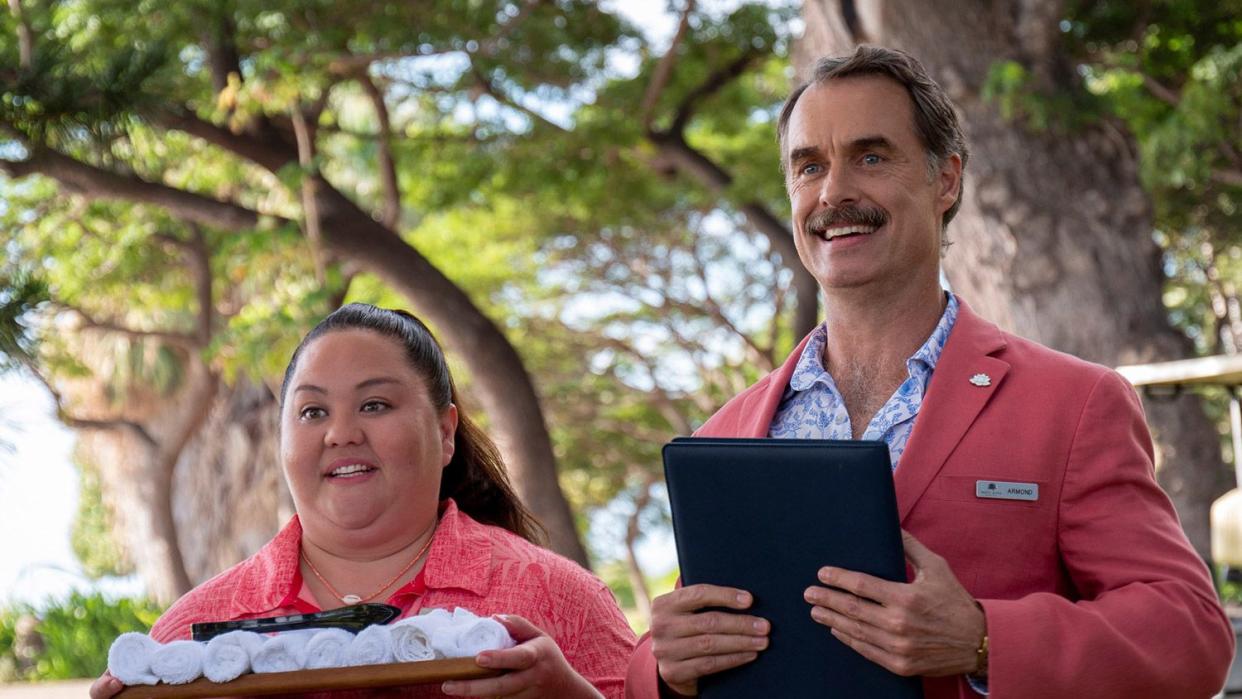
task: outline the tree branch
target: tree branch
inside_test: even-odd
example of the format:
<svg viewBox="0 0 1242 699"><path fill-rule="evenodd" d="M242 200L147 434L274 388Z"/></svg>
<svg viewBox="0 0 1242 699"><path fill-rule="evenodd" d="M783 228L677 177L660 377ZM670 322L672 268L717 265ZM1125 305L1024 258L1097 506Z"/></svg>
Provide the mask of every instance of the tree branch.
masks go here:
<svg viewBox="0 0 1242 699"><path fill-rule="evenodd" d="M519 103L499 89L481 69L472 60L470 70L480 88L489 96L498 102L529 116L534 120L560 132L568 132L568 130L539 113Z"/></svg>
<svg viewBox="0 0 1242 699"><path fill-rule="evenodd" d="M748 50L726 66L714 72L700 85L685 96L668 131L670 133L682 134L699 103L717 92L729 83L741 76L752 62L760 55L758 51Z"/></svg>
<svg viewBox="0 0 1242 699"><path fill-rule="evenodd" d="M322 253L321 219L318 206L317 189L317 174L314 169L314 135L299 105L295 105L291 113L298 145L298 159L303 171L301 186L301 194L303 209L303 226L310 245L311 254L318 282L322 285L325 279L324 263Z"/></svg>
<svg viewBox="0 0 1242 699"><path fill-rule="evenodd" d="M10 10L16 21L19 50L19 65L24 70L28 70L32 67L33 53L33 33L28 20L24 15L20 0L8 0Z"/></svg>
<svg viewBox="0 0 1242 699"><path fill-rule="evenodd" d="M130 327L121 322L114 319L101 319L76 306L60 301L54 301L53 305L77 315L81 321L81 327L121 334L134 338L146 338L157 339L181 347L192 350L201 349L199 338L192 334L170 331L146 330Z"/></svg>
<svg viewBox="0 0 1242 699"><path fill-rule="evenodd" d="M644 129L650 131L654 108L667 84L677 59L677 52L689 28L689 19L695 8L695 0L688 0L677 29L668 49L661 59L653 72L652 78L644 95L640 112L640 119Z"/></svg>
<svg viewBox="0 0 1242 699"><path fill-rule="evenodd" d="M33 376L42 384L52 397L58 420L67 426L77 429L88 430L128 430L135 434L145 445L154 450L159 448L159 444L141 424L130 420L122 419L103 419L85 418L69 414L64 405L63 395L53 385L37 368L32 361L23 359L22 363Z"/></svg>
<svg viewBox="0 0 1242 699"><path fill-rule="evenodd" d="M1141 73L1144 85L1149 92L1156 98L1169 105L1175 107L1180 104L1181 97L1180 92L1164 85L1151 76L1145 73Z"/></svg>
<svg viewBox="0 0 1242 699"><path fill-rule="evenodd" d="M147 181L131 175L122 175L82 162L49 149L30 147L30 157L22 161L0 160L0 169L15 179L34 174L41 174L56 180L71 190L90 198L118 199L161 206L184 220L234 231L247 231L258 227L260 214L238 205L213 199L202 195Z"/></svg>
<svg viewBox="0 0 1242 699"><path fill-rule="evenodd" d="M1210 176L1213 181L1230 186L1237 187L1242 187L1242 169L1230 168L1219 168L1211 172Z"/></svg>
<svg viewBox="0 0 1242 699"><path fill-rule="evenodd" d="M230 73L241 77L240 57L236 45L236 28L230 16L227 5L211 9L212 16L206 20L210 27L203 32L202 41L208 56L208 62L210 66L214 91L217 95L228 86Z"/></svg>
<svg viewBox="0 0 1242 699"><path fill-rule="evenodd" d="M392 134L389 115L383 94L369 74L363 71L358 78L364 90L370 98L375 109L379 127L378 152L378 168L385 195L385 204L380 220L386 227L395 230L399 221L401 206L398 178L392 148Z"/></svg>
<svg viewBox="0 0 1242 699"><path fill-rule="evenodd" d="M235 133L226 128L200 118L189 108L180 108L151 115L154 121L165 128L182 131L253 162L272 172L276 172L286 165L297 160L296 143L291 143L285 134L276 129L266 118L256 125L254 133Z"/></svg>
<svg viewBox="0 0 1242 699"><path fill-rule="evenodd" d="M199 309L196 339L200 347L205 347L210 343L214 333L215 319L215 312L213 296L213 279L210 266L210 252L202 227L190 222L191 240L186 240L170 234L157 232L151 238L178 247L184 256L194 278L196 293Z"/></svg>

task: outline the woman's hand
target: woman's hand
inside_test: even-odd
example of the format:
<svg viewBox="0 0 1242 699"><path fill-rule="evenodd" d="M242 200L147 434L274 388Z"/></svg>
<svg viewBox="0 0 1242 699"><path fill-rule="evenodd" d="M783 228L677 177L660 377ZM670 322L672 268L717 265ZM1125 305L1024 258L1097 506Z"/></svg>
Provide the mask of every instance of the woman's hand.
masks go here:
<svg viewBox="0 0 1242 699"><path fill-rule="evenodd" d="M451 681L443 683L442 690L447 695L479 697L512 697L520 699L543 697L574 698L602 698L601 694L569 665L555 641L540 629L521 617L514 615L499 615L495 618L504 625L518 645L510 649L480 652L474 659L483 668L509 670L506 674L492 678L464 681Z"/></svg>
<svg viewBox="0 0 1242 699"><path fill-rule="evenodd" d="M91 699L108 699L121 691L124 687L123 683L106 671L103 675L93 682L89 689L89 695Z"/></svg>

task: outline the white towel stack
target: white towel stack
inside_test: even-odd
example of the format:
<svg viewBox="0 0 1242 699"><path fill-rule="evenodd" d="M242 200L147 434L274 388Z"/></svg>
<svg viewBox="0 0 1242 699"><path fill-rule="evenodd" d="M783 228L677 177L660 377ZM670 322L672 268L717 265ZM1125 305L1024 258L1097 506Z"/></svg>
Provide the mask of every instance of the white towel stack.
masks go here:
<svg viewBox="0 0 1242 699"><path fill-rule="evenodd" d="M178 640L158 647L153 654L151 661L151 670L164 684L186 684L203 675L204 644L187 640Z"/></svg>
<svg viewBox="0 0 1242 699"><path fill-rule="evenodd" d="M256 633L248 631L236 630L215 637L206 643L203 666L203 674L210 680L217 683L230 681L251 670L251 659L258 651L264 641L264 637Z"/></svg>
<svg viewBox="0 0 1242 699"><path fill-rule="evenodd" d="M449 658L472 657L481 651L509 648L516 645L502 624L489 617L479 617L462 607L453 610L433 609L386 626L369 626L356 635L340 629L310 629L265 636L246 631L235 631L220 635L208 642L176 641L162 645L141 633L125 633L115 640L108 653L108 670L126 685L183 684L204 676L215 682L228 682L247 672L273 672Z"/></svg>
<svg viewBox="0 0 1242 699"><path fill-rule="evenodd" d="M108 655L108 667L111 674L127 685L155 685L159 679L150 671L151 660L159 644L144 634L133 632L120 634L111 646Z"/></svg>

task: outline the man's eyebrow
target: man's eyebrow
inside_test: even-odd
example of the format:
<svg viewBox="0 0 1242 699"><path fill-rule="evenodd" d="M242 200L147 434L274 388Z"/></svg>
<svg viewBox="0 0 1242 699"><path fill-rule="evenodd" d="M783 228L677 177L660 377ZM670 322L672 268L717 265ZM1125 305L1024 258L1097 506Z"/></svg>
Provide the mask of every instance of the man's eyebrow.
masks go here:
<svg viewBox="0 0 1242 699"><path fill-rule="evenodd" d="M884 136L874 135L853 139L849 144L849 148L854 151L867 150L884 150L889 151L893 150L893 145L891 141Z"/></svg>
<svg viewBox="0 0 1242 699"><path fill-rule="evenodd" d="M813 146L802 146L791 150L788 158L789 162L795 162L814 157L820 155L820 148Z"/></svg>

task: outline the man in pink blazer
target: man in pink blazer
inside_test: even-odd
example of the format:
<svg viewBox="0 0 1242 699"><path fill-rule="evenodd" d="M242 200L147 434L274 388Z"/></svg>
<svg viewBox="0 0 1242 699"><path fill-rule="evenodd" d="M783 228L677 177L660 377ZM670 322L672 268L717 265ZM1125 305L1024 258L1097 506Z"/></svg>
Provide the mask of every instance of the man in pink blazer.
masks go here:
<svg viewBox="0 0 1242 699"><path fill-rule="evenodd" d="M899 674L923 676L927 699L958 697L1209 697L1221 687L1233 656L1234 633L1217 600L1206 567L1189 545L1168 499L1155 483L1150 440L1138 399L1118 374L1003 332L942 290L938 281L945 227L958 208L966 147L950 101L916 61L900 52L864 47L848 58L821 60L810 83L791 94L778 125L798 252L823 289L827 320L775 371L730 401L698 431L699 436L765 437L825 425L844 425L846 438L883 438L889 445L911 581L894 583L826 566L805 594L808 614L857 652ZM644 698L695 695L699 677L750 662L767 646L768 622L746 614L747 591L695 584L662 596L653 605L652 631L637 648L627 679L627 697ZM820 364L833 390L813 399L799 372Z"/></svg>

